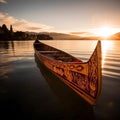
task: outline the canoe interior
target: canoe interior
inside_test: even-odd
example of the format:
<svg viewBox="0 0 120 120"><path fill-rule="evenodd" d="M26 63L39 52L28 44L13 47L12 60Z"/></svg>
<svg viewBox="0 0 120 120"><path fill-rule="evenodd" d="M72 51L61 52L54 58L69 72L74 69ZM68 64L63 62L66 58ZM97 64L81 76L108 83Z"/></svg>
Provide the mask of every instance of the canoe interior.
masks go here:
<svg viewBox="0 0 120 120"><path fill-rule="evenodd" d="M62 62L62 61L65 62L78 62L76 61L83 62L77 58L76 58L73 56L61 50L59 50L55 48L48 45L46 45L43 43L37 43L39 44L35 44L35 47L37 51L38 51L43 55L50 58L51 59L57 60L58 62L58 60Z"/></svg>

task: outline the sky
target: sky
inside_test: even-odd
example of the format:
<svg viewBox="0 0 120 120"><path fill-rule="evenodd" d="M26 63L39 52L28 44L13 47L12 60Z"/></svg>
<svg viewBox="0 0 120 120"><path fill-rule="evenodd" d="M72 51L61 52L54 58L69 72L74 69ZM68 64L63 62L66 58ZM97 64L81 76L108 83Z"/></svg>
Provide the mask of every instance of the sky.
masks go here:
<svg viewBox="0 0 120 120"><path fill-rule="evenodd" d="M120 0L0 0L0 26L5 23L8 27L11 25L13 25L14 30L18 30L34 32L50 32L75 33L91 31L101 27L102 26L110 26L116 29L116 30L120 30Z"/></svg>

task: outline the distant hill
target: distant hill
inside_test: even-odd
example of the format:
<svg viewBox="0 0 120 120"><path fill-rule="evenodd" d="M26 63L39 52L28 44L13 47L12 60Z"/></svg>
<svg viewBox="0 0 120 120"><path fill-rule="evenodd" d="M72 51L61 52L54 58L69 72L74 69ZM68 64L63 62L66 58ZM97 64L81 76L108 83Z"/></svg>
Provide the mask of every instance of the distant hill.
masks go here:
<svg viewBox="0 0 120 120"><path fill-rule="evenodd" d="M120 40L120 32L119 32L115 34L113 34L113 35L109 37L109 39L114 40Z"/></svg>
<svg viewBox="0 0 120 120"><path fill-rule="evenodd" d="M85 37L82 36L74 35L62 33L50 32L42 32L38 34L46 34L50 36L55 40L93 40L102 39L100 37L92 36L85 36L87 37L83 36Z"/></svg>
<svg viewBox="0 0 120 120"><path fill-rule="evenodd" d="M46 34L50 36L55 40L73 40L76 39L74 40L78 39L77 40L81 38L78 36L67 34L63 33L49 32L42 32L38 34Z"/></svg>

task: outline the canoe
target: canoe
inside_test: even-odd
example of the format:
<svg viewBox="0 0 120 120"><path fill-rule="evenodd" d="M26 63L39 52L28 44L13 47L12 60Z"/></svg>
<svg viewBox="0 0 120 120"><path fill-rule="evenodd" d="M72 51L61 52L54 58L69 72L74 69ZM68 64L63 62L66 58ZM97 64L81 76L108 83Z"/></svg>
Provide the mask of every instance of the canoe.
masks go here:
<svg viewBox="0 0 120 120"><path fill-rule="evenodd" d="M58 77L67 85L71 88L79 95L90 104L93 105L95 105L97 100L100 95L101 87L101 80L102 82L101 75L101 43L102 42L98 41L96 47L93 52L91 56L87 62L84 62L73 56L63 51L48 45L41 42L42 41L36 40L35 39L34 46L35 54L40 61L41 62L54 74Z"/></svg>

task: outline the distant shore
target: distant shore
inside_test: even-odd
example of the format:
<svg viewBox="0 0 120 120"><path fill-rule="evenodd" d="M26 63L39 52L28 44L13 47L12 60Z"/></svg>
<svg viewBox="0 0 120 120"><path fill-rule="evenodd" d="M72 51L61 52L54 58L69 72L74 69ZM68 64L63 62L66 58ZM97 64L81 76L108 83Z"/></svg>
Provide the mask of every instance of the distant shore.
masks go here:
<svg viewBox="0 0 120 120"><path fill-rule="evenodd" d="M10 29L9 30L5 24L1 25L3 26L0 26L0 41L22 41L35 40L37 38L41 40L105 40L103 39L112 40L120 40L120 32L117 33L112 35L107 38L103 38L99 36L92 36L94 35L90 36L92 35L86 36L82 36L82 35L80 36L72 34L59 33L53 32L42 32L38 33L32 32L28 32L18 31L14 32L12 25L10 25Z"/></svg>

